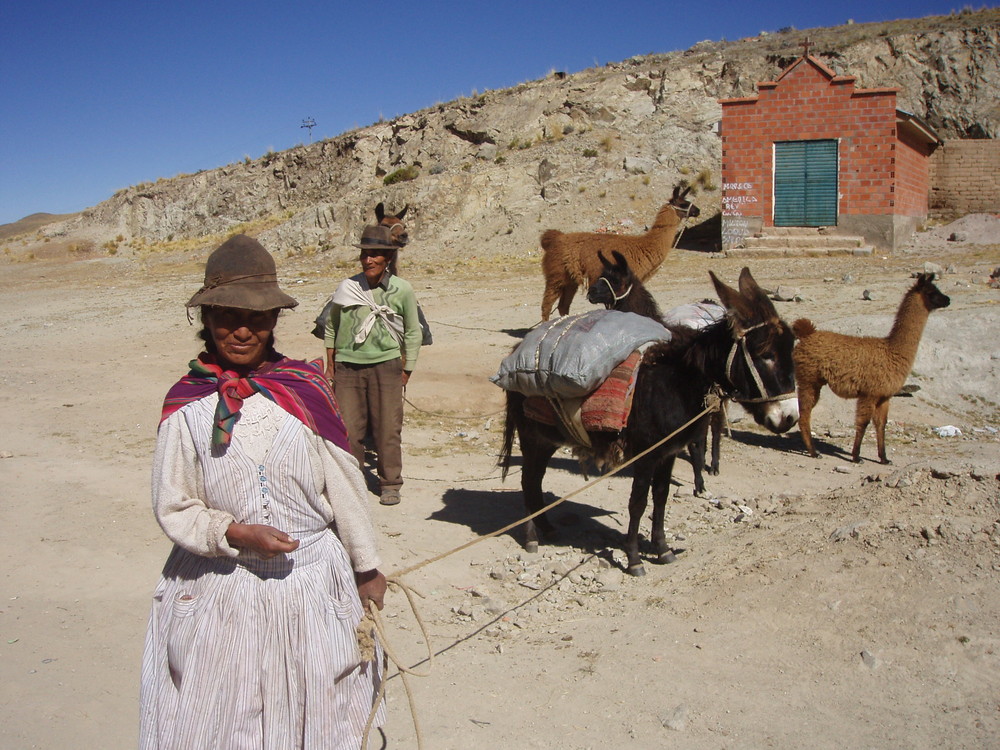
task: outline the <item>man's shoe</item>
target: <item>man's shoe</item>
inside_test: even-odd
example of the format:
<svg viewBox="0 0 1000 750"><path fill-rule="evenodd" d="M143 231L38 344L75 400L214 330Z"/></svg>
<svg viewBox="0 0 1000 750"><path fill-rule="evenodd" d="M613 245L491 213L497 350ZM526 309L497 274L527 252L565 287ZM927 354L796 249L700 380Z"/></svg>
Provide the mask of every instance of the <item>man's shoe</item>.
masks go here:
<svg viewBox="0 0 1000 750"><path fill-rule="evenodd" d="M399 504L401 499L399 490L394 488L390 488L381 490L380 504L385 505L394 505Z"/></svg>

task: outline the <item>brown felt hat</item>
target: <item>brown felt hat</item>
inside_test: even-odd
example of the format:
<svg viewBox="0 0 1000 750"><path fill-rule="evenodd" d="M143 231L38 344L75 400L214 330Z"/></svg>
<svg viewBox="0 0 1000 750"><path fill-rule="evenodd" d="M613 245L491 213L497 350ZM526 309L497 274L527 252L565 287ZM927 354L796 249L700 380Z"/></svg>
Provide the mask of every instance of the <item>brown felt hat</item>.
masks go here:
<svg viewBox="0 0 1000 750"><path fill-rule="evenodd" d="M206 305L247 309L259 311L295 307L299 302L278 288L276 266L273 258L258 241L241 233L230 238L212 252L206 263L204 285L187 303L187 308Z"/></svg>
<svg viewBox="0 0 1000 750"><path fill-rule="evenodd" d="M394 251L399 248L399 244L394 239L389 227L378 225L371 225L364 228L361 238L360 243L353 245L361 250L379 250Z"/></svg>

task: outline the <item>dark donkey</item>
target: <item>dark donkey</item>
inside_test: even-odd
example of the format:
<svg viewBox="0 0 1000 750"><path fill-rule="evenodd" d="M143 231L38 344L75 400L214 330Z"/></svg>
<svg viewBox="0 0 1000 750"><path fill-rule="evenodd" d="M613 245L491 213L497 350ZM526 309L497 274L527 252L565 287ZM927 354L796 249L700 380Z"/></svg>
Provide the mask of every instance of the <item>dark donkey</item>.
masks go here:
<svg viewBox="0 0 1000 750"><path fill-rule="evenodd" d="M586 299L593 304L603 304L606 309L634 313L663 323L663 315L654 298L630 268L626 259L619 251L612 251L613 263L600 250L598 256L604 269L601 275L588 290ZM695 495L702 496L705 491L703 473L707 443L707 432L699 432L687 448L694 472ZM713 411L709 421L715 441L713 445L714 473L718 473L717 449L722 427L721 411Z"/></svg>
<svg viewBox="0 0 1000 750"><path fill-rule="evenodd" d="M672 562L676 556L666 541L664 529L665 510L675 456L707 429L708 412L700 415L713 384L744 394L757 393L761 399L775 399L794 390L792 352L795 337L747 269L742 269L738 292L708 272L728 315L724 320L700 330L680 332L668 343L654 345L645 353L637 378L629 420L620 437L625 458L638 455L667 437L671 437L635 463L629 506L629 525L625 547L628 573L638 576L646 573L639 555L639 524L646 508L650 487L653 495L652 539L657 563ZM503 445L498 462L505 477L510 465L514 434L518 435L523 461L521 483L527 512L532 513L544 507L542 481L549 461L558 447L566 442L558 428L531 420L524 414L524 395L508 391ZM544 514L526 522L526 550L537 551L539 528L547 535L555 530ZM596 453L612 454L619 437L611 433L589 432ZM758 421L768 423L768 402L755 400L747 405Z"/></svg>
<svg viewBox="0 0 1000 750"><path fill-rule="evenodd" d="M642 315L663 322L664 316L654 298L631 270L626 259L618 251L613 251L614 262L609 262L603 253L598 253L604 269L601 276L588 291L587 300L594 304L603 304L605 308ZM731 399L747 407L758 423L776 433L783 433L792 428L798 420L798 407L792 390L775 399L759 398L759 393L748 394L744 396L730 389L722 388L720 409L713 412L710 421L712 437L712 458L707 470L711 475L719 475L721 433L724 425L724 414L725 402ZM702 470L705 466L704 456L707 448L707 435L701 435L688 449L694 469L695 495L701 495L705 491ZM691 327L666 325L674 333L689 331ZM696 459L694 452L700 452L702 459Z"/></svg>
<svg viewBox="0 0 1000 750"><path fill-rule="evenodd" d="M383 203L379 202L375 208L376 218L379 225L389 228L394 243L400 251L407 245L409 240L408 231L403 219L408 209L408 204L404 206L402 210L394 214L386 211ZM398 251L389 262L389 270L394 275L398 275Z"/></svg>

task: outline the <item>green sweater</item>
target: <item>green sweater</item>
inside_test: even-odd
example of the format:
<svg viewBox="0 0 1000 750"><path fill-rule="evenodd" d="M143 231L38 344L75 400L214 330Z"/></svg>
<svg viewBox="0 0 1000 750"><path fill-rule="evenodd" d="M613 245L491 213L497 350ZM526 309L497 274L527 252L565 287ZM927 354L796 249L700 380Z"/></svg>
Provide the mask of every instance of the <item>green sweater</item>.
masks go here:
<svg viewBox="0 0 1000 750"><path fill-rule="evenodd" d="M400 357L404 359L406 372L412 371L416 363L422 339L417 310L417 302L411 285L405 280L397 276L386 274L380 283L371 291L377 304L388 306L403 317L404 329L402 348L395 340L381 319L377 319L365 341L356 344L354 338L372 309L365 305L343 307L334 303L325 330L325 348L335 350L335 361L357 364L376 364ZM364 288L368 288L363 272L352 278Z"/></svg>

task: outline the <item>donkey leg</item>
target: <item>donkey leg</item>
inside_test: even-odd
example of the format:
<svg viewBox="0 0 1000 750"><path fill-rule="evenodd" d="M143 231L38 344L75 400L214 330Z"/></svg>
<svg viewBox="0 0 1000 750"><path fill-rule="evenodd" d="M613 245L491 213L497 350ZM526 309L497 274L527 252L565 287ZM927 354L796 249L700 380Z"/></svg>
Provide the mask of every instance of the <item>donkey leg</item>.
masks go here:
<svg viewBox="0 0 1000 750"><path fill-rule="evenodd" d="M719 475L720 451L723 424L726 420L725 413L725 402L723 402L719 411L712 413L710 422L712 439L712 445L711 462L708 473L714 476Z"/></svg>
<svg viewBox="0 0 1000 750"><path fill-rule="evenodd" d="M856 462L860 462L860 451L863 438L868 425L872 419L876 406L876 397L863 395L858 398L857 402L855 420L855 437L852 452L852 461Z"/></svg>
<svg viewBox="0 0 1000 750"><path fill-rule="evenodd" d="M799 422L800 433L807 453L814 458L819 456L813 444L811 430L811 411L818 401L822 384L815 385L800 382L798 388Z"/></svg>
<svg viewBox="0 0 1000 750"><path fill-rule="evenodd" d="M639 577L645 575L645 570L639 555L639 526L647 505L647 500L651 479L651 472L648 465L640 463L634 466L634 475L629 502L629 522L625 550L628 559L626 572L630 575Z"/></svg>
<svg viewBox="0 0 1000 750"><path fill-rule="evenodd" d="M707 450L707 433L688 444L688 451L693 470L694 478L694 494L700 497L705 494L705 487L703 473L705 466L705 458ZM656 489L654 477L653 494L655 509Z"/></svg>
<svg viewBox="0 0 1000 750"><path fill-rule="evenodd" d="M527 515L533 513L544 507L542 482L549 462L557 447L544 441L526 439L525 431L520 434L523 462L521 480L521 484ZM537 553L539 545L538 531L539 527L543 534L550 534L554 529L544 513L525 523L525 550L529 553Z"/></svg>
<svg viewBox="0 0 1000 750"><path fill-rule="evenodd" d="M670 487L670 483L675 457L671 456L654 470L652 485L652 494L653 508L651 537L656 555L655 561L660 564L676 562L675 552L668 546L665 535L665 511Z"/></svg>
<svg viewBox="0 0 1000 750"><path fill-rule="evenodd" d="M890 398L880 398L875 405L872 421L875 428L876 434L878 456L882 464L888 464L892 462L887 459L885 443L885 433Z"/></svg>

